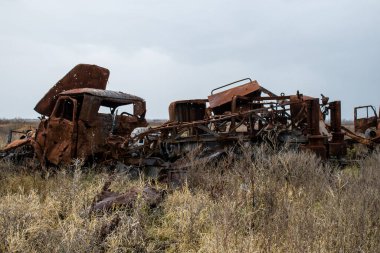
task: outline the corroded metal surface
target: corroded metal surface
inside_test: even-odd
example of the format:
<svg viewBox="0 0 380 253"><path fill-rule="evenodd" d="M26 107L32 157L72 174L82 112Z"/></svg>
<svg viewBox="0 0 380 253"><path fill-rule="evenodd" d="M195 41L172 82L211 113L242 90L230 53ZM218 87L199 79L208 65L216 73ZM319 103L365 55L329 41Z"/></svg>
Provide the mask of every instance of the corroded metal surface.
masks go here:
<svg viewBox="0 0 380 253"><path fill-rule="evenodd" d="M42 135L38 135L37 141L43 150L43 159L50 163L57 165L70 163L73 158L94 159L105 159L109 150L107 140L107 136L114 135L129 137L134 128L148 126L145 117L145 101L138 97L129 95L124 93L114 93L91 89L83 89L72 92L67 92L61 93L54 109L48 120L40 124L39 131L45 133ZM138 109L133 110L138 113L118 111L116 109L127 104L138 105ZM101 106L109 107L109 113L98 112Z"/></svg>
<svg viewBox="0 0 380 253"><path fill-rule="evenodd" d="M12 142L6 145L2 150L3 152L7 152L13 150L17 148L25 145L30 143L30 139L26 139L27 138L23 139L19 139L15 140Z"/></svg>
<svg viewBox="0 0 380 253"><path fill-rule="evenodd" d="M185 122L189 122L204 119L206 115L206 103L209 101L206 99L199 99L195 100L184 100L172 102L169 106L169 121Z"/></svg>
<svg viewBox="0 0 380 253"><path fill-rule="evenodd" d="M59 94L64 91L72 89L81 88L86 88L105 89L106 87L109 75L109 70L95 65L83 64L78 64L49 90L46 94L37 104L34 109L37 112L41 114L49 117L52 112Z"/></svg>
<svg viewBox="0 0 380 253"><path fill-rule="evenodd" d="M107 101L122 104L129 104L138 101L143 101L143 99L137 96L121 92L106 90L97 89L93 88L80 88L76 89L73 89L62 92L60 95L80 96L84 94L88 94L94 96L106 99Z"/></svg>
<svg viewBox="0 0 380 253"><path fill-rule="evenodd" d="M230 89L208 96L208 99L210 104L210 108L215 108L223 105L227 103L231 103L234 96L260 96L260 85L256 82L258 81L253 81L242 85L238 86L234 88Z"/></svg>
<svg viewBox="0 0 380 253"><path fill-rule="evenodd" d="M49 117L42 118L33 138L12 143L4 152L9 152L13 149L25 145L33 146L34 154L42 166L69 164L78 157L86 162L105 164L112 167L116 161L118 166L128 170L143 172L150 177L158 178L168 182L183 182L186 170L191 167L184 158L194 150L199 148L203 150L196 158L200 161L213 161L224 154L226 149L242 144L257 144L265 142L275 146L287 143L292 147L313 152L323 159L341 159L346 153L346 136L352 140L372 147L379 138L365 139L344 128L341 123L341 101L328 102L328 97L322 96L321 100L299 93L288 95L277 95L249 79L243 79L217 88L212 91L226 88L223 92L209 94L208 99L191 99L172 102L169 106L169 121L157 127L149 127L145 118L146 106L144 99L127 93L104 90L109 74L108 70L94 65L78 65L63 78L40 102L39 110ZM124 195L105 191L103 198L99 203L97 209L107 208L114 204L130 203L137 193ZM251 82L227 89L226 87L246 80ZM325 119L330 114L330 125L326 124ZM133 107L128 111L124 110L124 106ZM82 72L77 79L72 77ZM105 107L107 111L100 111Z"/></svg>

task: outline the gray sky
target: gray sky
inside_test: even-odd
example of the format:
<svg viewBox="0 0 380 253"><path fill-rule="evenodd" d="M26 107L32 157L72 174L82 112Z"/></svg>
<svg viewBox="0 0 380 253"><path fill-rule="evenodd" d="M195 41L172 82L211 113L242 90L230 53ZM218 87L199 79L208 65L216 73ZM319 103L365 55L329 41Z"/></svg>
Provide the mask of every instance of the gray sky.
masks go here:
<svg viewBox="0 0 380 253"><path fill-rule="evenodd" d="M126 92L145 98L147 102L147 118L168 118L167 108L171 101L181 99L206 98L212 88L247 77L258 80L260 84L275 93L295 94L297 90L304 94L317 97L322 93L332 100L342 100L343 118L351 118L354 106L367 104L380 105L380 0L320 0L316 1L298 0L235 1L219 0L188 1L160 0L110 1L88 0L0 0L0 84L2 89L0 97L0 118L34 118L39 115L32 109L48 89L78 63L88 63L106 67L111 71L108 89Z"/></svg>

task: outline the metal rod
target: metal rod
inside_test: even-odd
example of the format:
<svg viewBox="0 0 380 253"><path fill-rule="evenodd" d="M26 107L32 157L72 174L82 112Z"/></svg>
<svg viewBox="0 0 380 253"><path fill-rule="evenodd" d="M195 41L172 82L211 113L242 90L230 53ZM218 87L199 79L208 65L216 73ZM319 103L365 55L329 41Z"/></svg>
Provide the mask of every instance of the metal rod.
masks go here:
<svg viewBox="0 0 380 253"><path fill-rule="evenodd" d="M212 95L214 91L228 86L242 81L249 80L251 82L252 82L251 78L246 78L230 83L216 88L211 91L211 93Z"/></svg>

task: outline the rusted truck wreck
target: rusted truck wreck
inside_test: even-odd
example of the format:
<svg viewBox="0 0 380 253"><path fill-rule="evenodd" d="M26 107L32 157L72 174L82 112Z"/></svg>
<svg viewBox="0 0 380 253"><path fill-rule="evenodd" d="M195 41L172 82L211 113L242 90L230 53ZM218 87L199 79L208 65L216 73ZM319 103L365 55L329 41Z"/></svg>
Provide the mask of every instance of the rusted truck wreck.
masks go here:
<svg viewBox="0 0 380 253"><path fill-rule="evenodd" d="M109 70L93 65L86 65L82 64L77 66L66 75L55 85L49 91L36 105L35 110L42 115L39 125L35 132L28 137L21 140L17 140L7 145L2 151L8 152L26 144L31 145L36 156L42 165L49 164L58 165L70 163L73 158L82 158L88 160L100 161L105 160L110 152L107 140L110 135L130 135L134 128L148 126L145 117L145 102L142 98L125 93L105 90L109 74ZM126 110L121 112L117 109L122 108ZM101 109L107 113L102 113Z"/></svg>
<svg viewBox="0 0 380 253"><path fill-rule="evenodd" d="M359 106L354 108L354 127L355 133L356 133L364 134L365 138L373 140L371 142L380 143L380 117L379 119L380 111L380 107L379 110L379 115L376 111L375 107L371 105L367 105L365 106Z"/></svg>
<svg viewBox="0 0 380 253"><path fill-rule="evenodd" d="M208 157L217 156L225 149L237 143L257 143L264 142L289 143L294 147L314 152L323 159L341 159L346 153L345 133L341 125L341 101L328 102L328 98L323 97L321 101L317 98L302 95L298 92L294 95L277 95L264 88L251 79L244 79L213 89L207 98L176 101L169 104L169 121L157 127L149 127L145 118L146 104L142 98L125 93L106 90L109 73L107 69L92 65L79 64L63 77L36 105L35 110L42 115L38 128L26 138L9 143L1 152L9 154L27 146L32 150L29 154L39 161L42 166L67 164L76 158L95 163L117 163L123 166L136 168L153 176L164 174L169 177L177 175L181 160L188 151L200 146L204 149L203 155ZM325 116L330 114L330 125L325 124Z"/></svg>

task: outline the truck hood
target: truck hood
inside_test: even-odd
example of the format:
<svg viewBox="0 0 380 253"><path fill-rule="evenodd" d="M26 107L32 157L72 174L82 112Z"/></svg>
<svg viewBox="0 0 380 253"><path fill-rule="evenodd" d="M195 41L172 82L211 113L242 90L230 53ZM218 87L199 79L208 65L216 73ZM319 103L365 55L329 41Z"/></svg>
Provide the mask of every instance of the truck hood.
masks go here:
<svg viewBox="0 0 380 253"><path fill-rule="evenodd" d="M94 65L84 64L78 64L51 88L37 104L34 109L37 112L41 114L46 116L50 116L54 108L56 102L60 93L68 90L82 88L88 88L101 89L105 91L110 72L108 69Z"/></svg>

